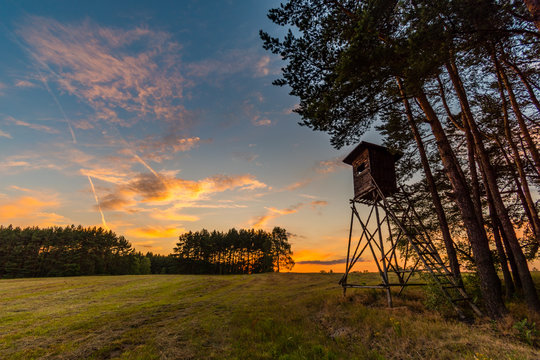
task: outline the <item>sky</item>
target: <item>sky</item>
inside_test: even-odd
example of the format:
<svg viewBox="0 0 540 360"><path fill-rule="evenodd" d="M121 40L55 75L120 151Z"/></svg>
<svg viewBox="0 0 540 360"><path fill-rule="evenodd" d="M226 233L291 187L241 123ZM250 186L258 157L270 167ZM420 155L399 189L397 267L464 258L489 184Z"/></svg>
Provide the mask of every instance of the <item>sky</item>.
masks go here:
<svg viewBox="0 0 540 360"><path fill-rule="evenodd" d="M296 265L293 271L343 271L350 221L349 199L353 193L351 169L341 161L352 148L332 149L327 135L298 125L300 118L293 110L299 100L288 94L289 88L272 86L284 64L279 57L264 50L258 34L260 28L276 36L284 32L265 17L268 9L280 5L278 1L243 0L239 1L27 1L3 0L0 6L0 167L0 217L2 225L27 226L102 226L126 237L137 251L171 254L180 233L204 229L226 231L231 228L258 228L271 231L274 226L284 227L289 233ZM373 270L373 264L366 260L358 263L357 270ZM375 134L363 140L380 143Z"/></svg>

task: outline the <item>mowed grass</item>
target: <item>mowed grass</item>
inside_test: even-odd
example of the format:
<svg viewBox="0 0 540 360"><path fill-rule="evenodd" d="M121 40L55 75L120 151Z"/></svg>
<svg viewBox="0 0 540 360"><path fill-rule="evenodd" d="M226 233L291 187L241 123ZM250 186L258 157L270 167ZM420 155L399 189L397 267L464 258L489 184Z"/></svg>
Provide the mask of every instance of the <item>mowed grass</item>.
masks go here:
<svg viewBox="0 0 540 360"><path fill-rule="evenodd" d="M86 277L0 280L0 359L323 359L540 359L539 350L519 338L518 330L513 327L519 316L529 316L529 321L534 320L520 304L511 304L514 316L496 323L485 320L469 325L442 316L424 307L422 289L409 289L402 298L395 298L393 309L387 309L384 293L374 290L349 290L345 298L338 284L339 274L259 274L255 275L216 276L164 275ZM378 283L378 278L373 274L356 275L359 282Z"/></svg>

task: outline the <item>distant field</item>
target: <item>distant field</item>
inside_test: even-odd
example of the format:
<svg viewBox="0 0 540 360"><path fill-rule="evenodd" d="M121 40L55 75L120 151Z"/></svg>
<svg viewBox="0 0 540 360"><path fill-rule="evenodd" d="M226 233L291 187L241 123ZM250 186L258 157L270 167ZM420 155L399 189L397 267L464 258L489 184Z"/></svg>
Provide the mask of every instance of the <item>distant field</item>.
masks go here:
<svg viewBox="0 0 540 360"><path fill-rule="evenodd" d="M340 274L260 274L256 275L210 276L165 275L86 277L0 280L0 359L101 359L105 358L132 359L459 359L540 359L538 348L530 346L514 327L515 319L525 314L518 304L511 305L515 318L509 318L496 324L486 321L471 326L451 320L445 320L436 312L424 310L422 290L411 290L405 298L395 300L396 309L386 309L383 293L370 290L349 291L345 298L337 284ZM360 281L373 282L377 278L367 273Z"/></svg>

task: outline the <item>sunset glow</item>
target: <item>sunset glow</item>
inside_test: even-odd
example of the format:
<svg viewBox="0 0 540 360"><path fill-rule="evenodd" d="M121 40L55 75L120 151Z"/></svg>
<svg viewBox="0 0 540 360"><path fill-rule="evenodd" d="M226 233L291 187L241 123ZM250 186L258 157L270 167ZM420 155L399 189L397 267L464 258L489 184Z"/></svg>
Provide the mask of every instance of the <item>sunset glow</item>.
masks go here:
<svg viewBox="0 0 540 360"><path fill-rule="evenodd" d="M279 31L266 17L267 10L280 3L276 1L203 1L157 2L117 1L111 3L18 1L2 4L0 46L0 146L1 150L0 209L1 225L40 226L65 225L102 226L126 237L138 251L169 254L182 232L204 229L225 231L231 228L259 228L267 230L279 225L288 231L297 264L293 271L343 271L350 216L348 201L352 194L352 176L348 167L340 162L351 148L336 150L331 147L327 135L298 126L299 116L292 112L298 100L288 95L288 89L274 86L270 83L279 76L281 61L263 50L258 34L259 29ZM367 261L360 265L361 270L375 270Z"/></svg>

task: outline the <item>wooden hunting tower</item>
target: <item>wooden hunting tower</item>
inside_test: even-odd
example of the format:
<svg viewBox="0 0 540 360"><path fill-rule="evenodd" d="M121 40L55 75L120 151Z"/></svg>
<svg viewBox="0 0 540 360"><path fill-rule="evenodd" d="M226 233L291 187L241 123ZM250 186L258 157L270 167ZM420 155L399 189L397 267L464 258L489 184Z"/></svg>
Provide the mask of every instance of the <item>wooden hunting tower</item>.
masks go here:
<svg viewBox="0 0 540 360"><path fill-rule="evenodd" d="M353 167L354 191L354 200L372 200L377 185L385 196L393 195L397 190L395 166L395 162L401 158L401 154L392 154L387 148L367 142L362 142L342 161Z"/></svg>
<svg viewBox="0 0 540 360"><path fill-rule="evenodd" d="M477 316L483 315L465 291L461 282L455 277L441 257L431 239L431 234L427 231L414 207L412 200L405 186L397 187L396 179L395 162L401 158L401 154L392 154L387 148L367 142L362 142L342 161L353 167L354 191L354 198L350 200L351 208L351 215L345 272L340 282L345 294L347 288L369 288L384 289L387 294L388 306L392 306L391 287L400 287L398 295L408 286L426 284L408 282L415 273L421 271L427 272L453 306L460 318L465 318L465 309L461 309L461 304L468 304ZM348 276L357 262L361 259L366 249L370 250L383 282L377 285L357 284L349 282ZM352 238L355 218L361 227L360 236L355 246ZM364 208L360 213L357 209L357 204L361 204ZM390 271L396 275L389 278Z"/></svg>

